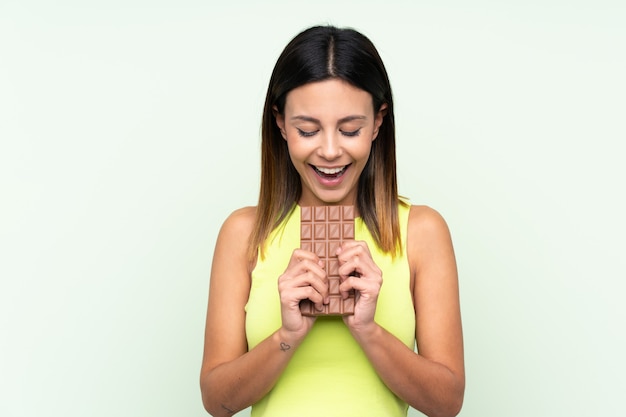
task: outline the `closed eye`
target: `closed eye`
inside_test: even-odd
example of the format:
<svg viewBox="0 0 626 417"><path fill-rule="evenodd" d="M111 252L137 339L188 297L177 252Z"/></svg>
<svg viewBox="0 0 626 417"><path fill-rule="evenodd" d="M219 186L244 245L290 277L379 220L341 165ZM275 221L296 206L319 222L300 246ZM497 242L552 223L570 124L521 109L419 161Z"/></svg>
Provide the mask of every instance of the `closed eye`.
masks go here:
<svg viewBox="0 0 626 417"><path fill-rule="evenodd" d="M361 130L361 128L360 128L353 131L341 131L341 132L344 136L353 137L357 136L360 134Z"/></svg>
<svg viewBox="0 0 626 417"><path fill-rule="evenodd" d="M315 135L318 131L317 130L313 131L307 131L297 128L296 128L298 132L299 135L303 137L311 137Z"/></svg>

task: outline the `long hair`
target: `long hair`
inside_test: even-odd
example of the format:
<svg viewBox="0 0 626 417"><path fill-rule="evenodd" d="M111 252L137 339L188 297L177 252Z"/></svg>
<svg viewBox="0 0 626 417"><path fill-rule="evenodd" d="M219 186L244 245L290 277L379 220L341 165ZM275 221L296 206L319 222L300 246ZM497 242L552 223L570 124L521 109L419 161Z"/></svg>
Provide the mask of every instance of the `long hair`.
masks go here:
<svg viewBox="0 0 626 417"><path fill-rule="evenodd" d="M287 95L291 90L308 83L332 79L340 79L369 93L372 97L374 111L378 112L383 104L388 105L377 138L372 143L369 159L359 179L356 204L359 214L378 245L384 252L396 255L401 248L401 242L398 211L399 198L397 188L394 112L391 88L385 67L373 43L364 35L354 29L329 26L314 26L300 33L288 43L276 62L269 84L263 111L262 128L261 180L255 227L250 240L249 254L252 259L260 248L262 257L264 242L274 228L278 226L289 214L301 196L302 187L299 175L290 159L286 142L281 135L274 116L274 108L283 113Z"/></svg>

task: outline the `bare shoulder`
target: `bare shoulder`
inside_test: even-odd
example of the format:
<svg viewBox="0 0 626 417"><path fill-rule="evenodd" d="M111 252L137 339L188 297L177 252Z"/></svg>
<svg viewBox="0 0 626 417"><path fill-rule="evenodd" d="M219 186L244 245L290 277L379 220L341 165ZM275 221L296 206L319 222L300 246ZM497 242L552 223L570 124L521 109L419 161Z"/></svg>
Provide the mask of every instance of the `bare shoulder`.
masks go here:
<svg viewBox="0 0 626 417"><path fill-rule="evenodd" d="M250 267L247 256L250 237L254 227L256 216L256 207L245 207L233 211L225 220L220 229L216 245L216 254L215 258L219 260L222 255L227 255L225 259L236 260Z"/></svg>
<svg viewBox="0 0 626 417"><path fill-rule="evenodd" d="M442 215L436 210L428 206L422 205L413 205L410 210L408 227L407 246L409 259L415 270L425 265L425 263L432 263L436 260L444 258L450 259L454 257L450 232L448 225Z"/></svg>
<svg viewBox="0 0 626 417"><path fill-rule="evenodd" d="M256 211L256 207L249 206L247 207L239 208L234 211L227 217L222 226L221 233L232 234L230 233L239 234L240 239L243 236L249 236L254 226Z"/></svg>
<svg viewBox="0 0 626 417"><path fill-rule="evenodd" d="M449 234L449 229L447 223L441 214L436 210L431 207L423 205L412 205L410 209L409 220L409 235L415 237L434 237L441 234L448 236Z"/></svg>

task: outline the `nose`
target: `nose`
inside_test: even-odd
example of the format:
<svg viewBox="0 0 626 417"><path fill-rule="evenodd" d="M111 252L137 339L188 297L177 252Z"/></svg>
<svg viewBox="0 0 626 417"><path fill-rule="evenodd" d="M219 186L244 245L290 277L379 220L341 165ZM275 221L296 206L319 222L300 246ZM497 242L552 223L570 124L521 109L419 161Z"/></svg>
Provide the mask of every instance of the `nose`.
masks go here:
<svg viewBox="0 0 626 417"><path fill-rule="evenodd" d="M322 136L320 145L318 148L318 155L327 160L334 160L340 157L343 152L338 132L330 132Z"/></svg>

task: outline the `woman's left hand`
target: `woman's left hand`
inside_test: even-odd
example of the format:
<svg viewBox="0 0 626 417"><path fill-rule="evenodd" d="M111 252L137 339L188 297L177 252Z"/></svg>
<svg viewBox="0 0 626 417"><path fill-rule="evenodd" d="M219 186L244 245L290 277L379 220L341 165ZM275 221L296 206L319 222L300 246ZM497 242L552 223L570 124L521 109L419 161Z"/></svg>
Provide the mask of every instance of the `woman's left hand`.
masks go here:
<svg viewBox="0 0 626 417"><path fill-rule="evenodd" d="M365 331L375 325L374 319L378 297L382 283L382 272L373 259L367 245L364 241L349 241L344 243L337 252L339 263L339 272L341 283L339 288L343 297L347 297L350 290L355 290L355 310L353 315L344 316L344 321L351 330L358 332Z"/></svg>

